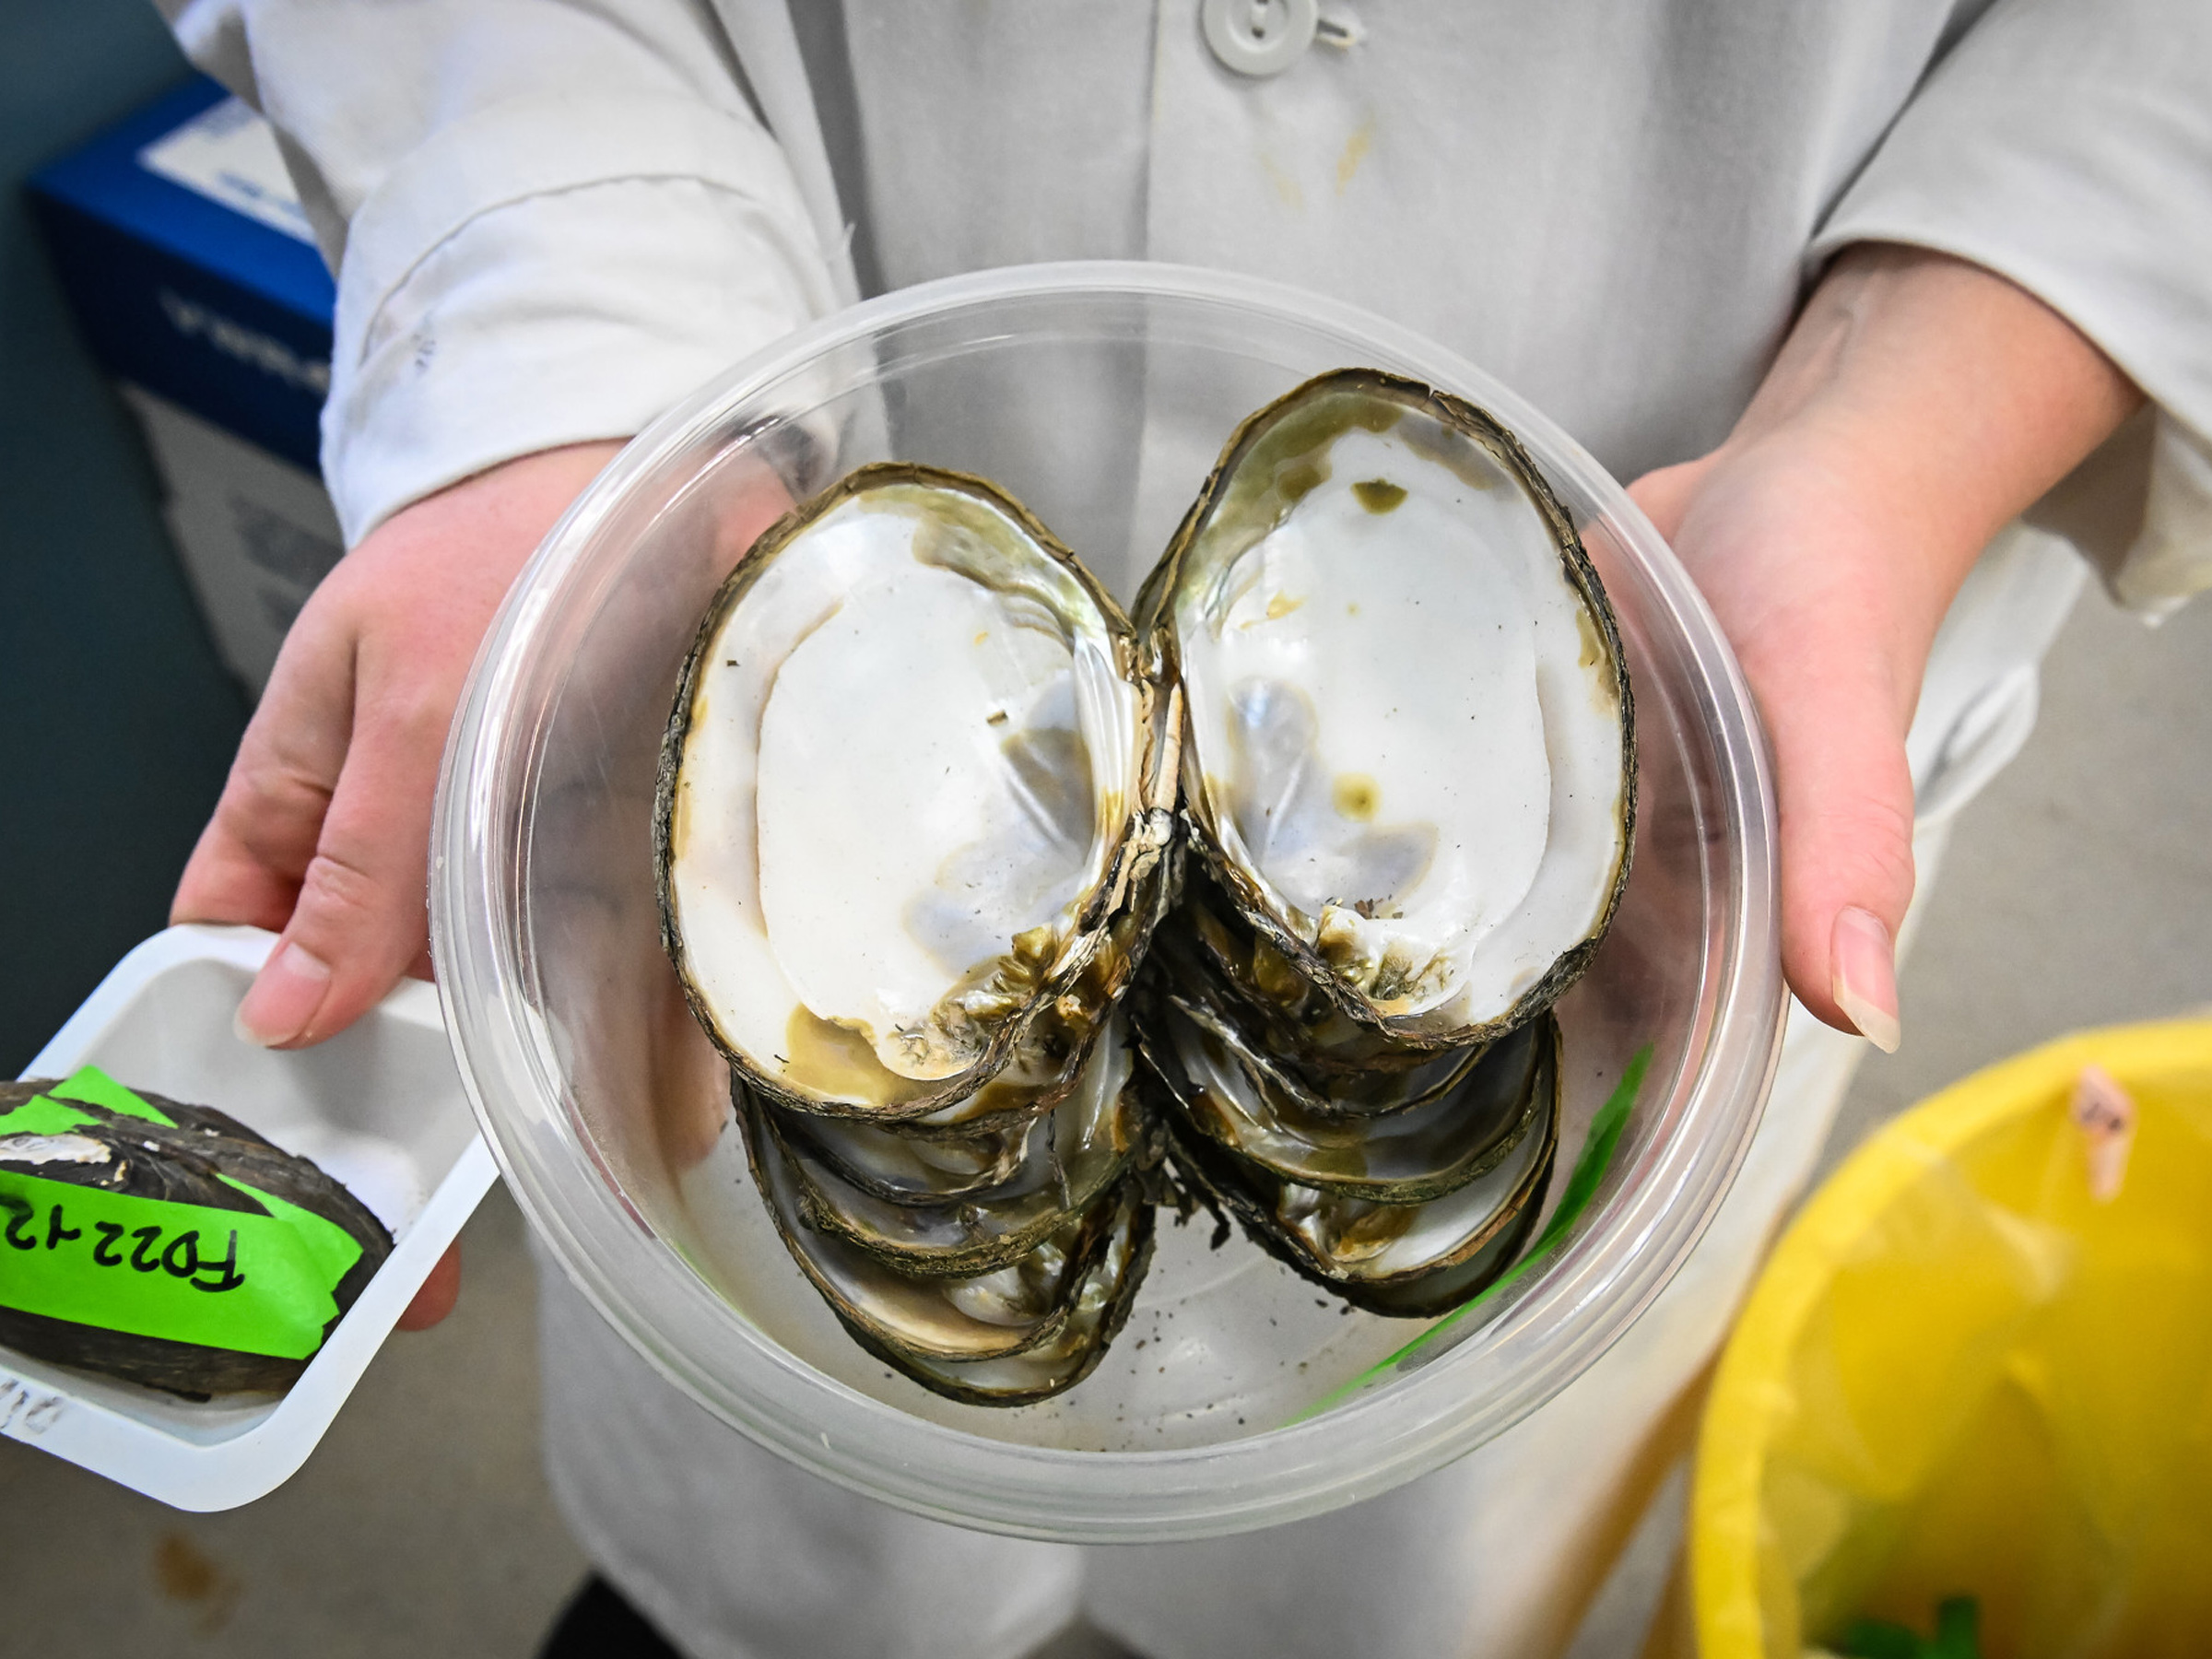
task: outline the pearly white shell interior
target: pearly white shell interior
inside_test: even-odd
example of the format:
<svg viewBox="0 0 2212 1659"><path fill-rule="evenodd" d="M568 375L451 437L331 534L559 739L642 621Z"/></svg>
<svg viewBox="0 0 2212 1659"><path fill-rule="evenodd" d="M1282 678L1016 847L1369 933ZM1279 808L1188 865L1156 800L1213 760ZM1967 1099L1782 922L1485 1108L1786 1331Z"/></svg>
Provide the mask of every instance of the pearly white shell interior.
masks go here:
<svg viewBox="0 0 2212 1659"><path fill-rule="evenodd" d="M1048 963L1107 869L1137 790L1140 734L1137 692L1118 672L1112 631L1093 595L1011 516L980 495L895 482L841 500L784 544L724 618L700 662L672 821L670 888L691 978L724 1037L768 1072L824 1091L879 1100L902 1079L926 1082L959 1073L975 1053L943 1040L942 1010L1034 929L1052 929ZM794 1041L806 1028L853 1033L866 1051L798 1053Z"/></svg>
<svg viewBox="0 0 2212 1659"><path fill-rule="evenodd" d="M1382 1013L1453 1028L1495 1019L1600 921L1624 852L1622 712L1599 637L1536 502L1488 449L1421 411L1408 409L1381 433L1354 424L1302 458L1323 476L1269 524L1218 512L1189 552L1174 614L1192 734L1185 780L1204 790L1224 852L1258 885L1282 923L1342 963Z"/></svg>

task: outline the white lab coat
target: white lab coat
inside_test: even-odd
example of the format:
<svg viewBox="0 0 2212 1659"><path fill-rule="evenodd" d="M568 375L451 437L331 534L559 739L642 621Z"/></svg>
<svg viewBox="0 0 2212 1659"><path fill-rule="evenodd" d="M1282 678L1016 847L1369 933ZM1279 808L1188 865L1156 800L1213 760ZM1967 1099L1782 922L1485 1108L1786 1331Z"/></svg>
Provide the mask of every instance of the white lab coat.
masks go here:
<svg viewBox="0 0 2212 1659"><path fill-rule="evenodd" d="M324 463L350 542L409 500L508 456L631 431L724 365L867 289L1028 259L1145 256L1248 271L1341 296L1434 335L1533 398L1623 478L1710 448L1738 415L1822 261L1859 239L1932 245L1996 268L2064 312L2140 383L2153 406L1983 559L1940 639L1911 744L1930 865L1947 817L2026 736L2037 662L2081 581L2068 540L2133 604L2152 611L2212 582L2212 16L2203 0L1864 0L1826 7L1675 0L1328 0L1350 44L1316 46L1275 79L1240 78L1210 56L1190 0L163 0L192 56L272 116L339 287ZM1713 1349L1767 1236L1817 1154L1858 1045L1798 1016L1768 1121L1719 1222L1656 1307L1558 1401L1453 1467L1359 1509L1238 1540L1095 1551L992 1538L893 1513L779 1464L677 1395L549 1272L544 1314L548 1458L561 1507L596 1563L697 1655L1018 1655L1081 1608L1158 1659L1540 1653L1557 1647L1615 1532L1650 1481L1638 1452Z"/></svg>

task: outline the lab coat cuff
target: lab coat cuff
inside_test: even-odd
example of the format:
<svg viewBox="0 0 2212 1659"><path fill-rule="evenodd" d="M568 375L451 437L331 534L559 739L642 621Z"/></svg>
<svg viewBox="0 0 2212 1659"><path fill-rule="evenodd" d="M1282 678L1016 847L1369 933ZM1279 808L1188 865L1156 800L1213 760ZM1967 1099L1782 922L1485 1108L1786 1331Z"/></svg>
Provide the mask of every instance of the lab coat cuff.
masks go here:
<svg viewBox="0 0 2212 1659"><path fill-rule="evenodd" d="M2212 585L2212 109L2191 86L2193 75L2162 60L2114 63L2098 18L2020 6L1985 18L1936 71L1822 226L1807 251L1811 272L1852 242L1886 241L1947 253L1997 272L2063 313L2141 387L2154 407L2077 468L2029 519L2061 530L2097 566L2116 599L2152 616ZM2176 41L2160 53L2189 55Z"/></svg>
<svg viewBox="0 0 2212 1659"><path fill-rule="evenodd" d="M782 153L759 127L719 111L633 99L546 98L501 104L445 130L402 162L354 216L340 272L332 389L323 418L324 465L348 547L402 506L502 461L559 444L631 434L719 369L835 307L830 273Z"/></svg>

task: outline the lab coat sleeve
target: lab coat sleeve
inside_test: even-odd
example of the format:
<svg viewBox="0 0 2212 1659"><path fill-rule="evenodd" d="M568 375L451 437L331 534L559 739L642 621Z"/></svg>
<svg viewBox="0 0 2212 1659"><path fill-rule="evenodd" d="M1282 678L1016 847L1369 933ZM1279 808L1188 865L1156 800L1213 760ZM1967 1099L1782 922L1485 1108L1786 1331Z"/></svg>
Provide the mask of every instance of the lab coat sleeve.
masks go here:
<svg viewBox="0 0 2212 1659"><path fill-rule="evenodd" d="M2116 598L2154 616L2212 584L2212 6L2200 0L1998 0L1939 62L1825 223L1810 252L1816 265L1851 241L1883 241L1924 246L1971 260L2006 276L2069 318L2143 388L2152 405L2029 517L2067 536L2100 567Z"/></svg>
<svg viewBox="0 0 2212 1659"><path fill-rule="evenodd" d="M323 465L349 546L406 503L506 459L561 443L629 435L719 369L836 306L840 286L784 155L753 110L740 69L705 0L416 0L403 7L335 0L171 0L170 20L193 60L268 113L338 284L331 392L323 417Z"/></svg>

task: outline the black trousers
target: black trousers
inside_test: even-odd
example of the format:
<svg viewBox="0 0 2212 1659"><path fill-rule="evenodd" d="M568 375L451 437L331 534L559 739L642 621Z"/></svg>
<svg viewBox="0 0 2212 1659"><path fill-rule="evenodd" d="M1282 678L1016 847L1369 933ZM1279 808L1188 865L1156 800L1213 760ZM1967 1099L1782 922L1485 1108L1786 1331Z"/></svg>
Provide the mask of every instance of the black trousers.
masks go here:
<svg viewBox="0 0 2212 1659"><path fill-rule="evenodd" d="M539 1659L683 1659L678 1651L606 1581L594 1574L571 1599L541 1648Z"/></svg>

